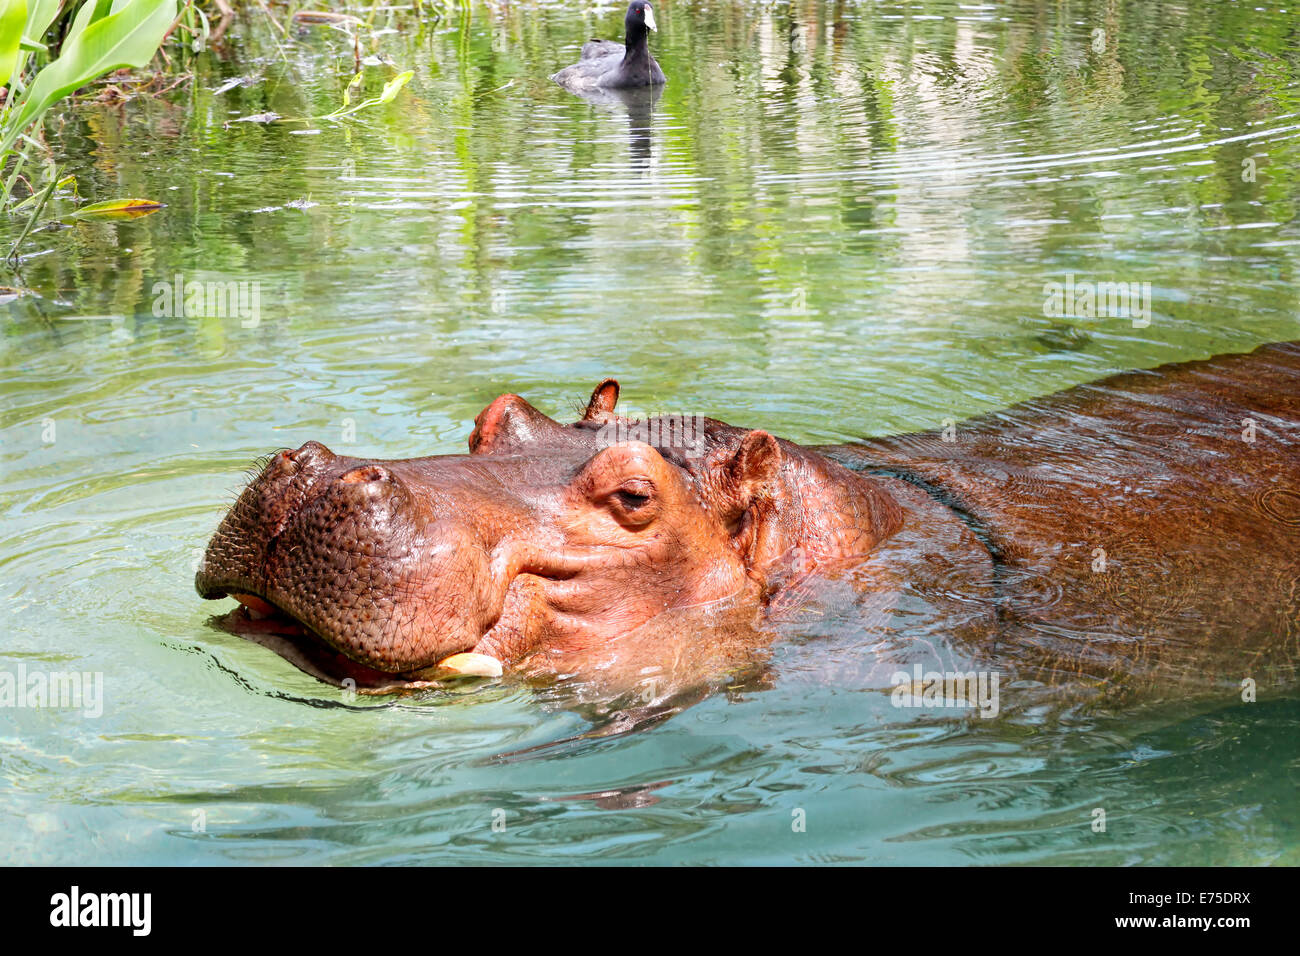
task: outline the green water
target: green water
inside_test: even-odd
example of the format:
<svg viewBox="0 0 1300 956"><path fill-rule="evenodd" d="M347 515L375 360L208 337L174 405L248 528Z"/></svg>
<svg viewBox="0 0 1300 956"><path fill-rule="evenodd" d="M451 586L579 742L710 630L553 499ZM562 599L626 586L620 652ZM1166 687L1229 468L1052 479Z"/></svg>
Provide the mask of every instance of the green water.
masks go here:
<svg viewBox="0 0 1300 956"><path fill-rule="evenodd" d="M350 701L261 648L214 629L191 584L197 557L256 456L315 438L347 454L395 457L462 451L476 412L505 390L566 418L602 376L617 375L629 410L705 413L802 440L839 441L935 424L1123 370L1300 337L1295 280L1300 258L1300 14L1289 8L1230 2L713 3L661 0L652 47L670 81L654 110L579 100L547 82L589 35L618 36L623 7L555 3L481 7L422 23L411 10L379 12L362 52L416 73L397 101L341 123L225 124L247 114L320 115L338 107L355 62L351 43L321 27L276 34L255 11L234 22L221 48L175 61L195 77L164 97L78 105L47 120L47 136L84 197L154 197L168 207L143 219L36 232L11 283L29 292L5 304L0 411L0 585L4 623L0 667L102 673L103 715L53 708L0 710L0 861L51 863L314 863L443 862L1300 863L1300 701L1287 699L1059 723L1029 719L977 727L901 721L886 699L799 676L814 643L780 649L771 688L714 697L645 732L499 760L496 755L581 734L585 721L534 691L500 686L406 700ZM1077 280L1150 283L1150 319L1046 317L1044 283ZM257 283L257 319L156 310L156 283L188 280ZM367 95L376 95L393 68L365 66ZM1106 833L1091 829L1095 807L1107 810Z"/></svg>

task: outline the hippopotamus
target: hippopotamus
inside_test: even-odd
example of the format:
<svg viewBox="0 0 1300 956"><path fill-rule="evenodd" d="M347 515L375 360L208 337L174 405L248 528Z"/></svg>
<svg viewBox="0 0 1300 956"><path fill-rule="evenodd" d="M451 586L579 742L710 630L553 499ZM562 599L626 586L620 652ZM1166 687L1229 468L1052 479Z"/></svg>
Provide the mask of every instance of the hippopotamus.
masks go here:
<svg viewBox="0 0 1300 956"><path fill-rule="evenodd" d="M468 677L580 680L608 695L652 687L655 700L746 674L782 638L831 636L822 678L888 689L893 673L918 665L990 669L1032 701L1057 690L1112 704L1150 695L1237 694L1242 685L1293 687L1300 654L1300 341L1120 374L929 431L814 448L703 416L622 417L616 410L620 387L612 378L597 384L579 421L561 424L513 393L499 396L476 417L465 454L386 460L340 456L316 441L274 454L219 524L196 576L198 594L241 602L234 618L280 635L278 648L318 677L376 692L418 689Z"/></svg>

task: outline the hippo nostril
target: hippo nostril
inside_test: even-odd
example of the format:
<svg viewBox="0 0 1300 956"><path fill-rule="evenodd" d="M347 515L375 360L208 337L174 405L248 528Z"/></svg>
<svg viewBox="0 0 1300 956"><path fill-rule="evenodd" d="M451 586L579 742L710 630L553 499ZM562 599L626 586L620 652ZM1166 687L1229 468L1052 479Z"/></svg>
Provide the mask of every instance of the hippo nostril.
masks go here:
<svg viewBox="0 0 1300 956"><path fill-rule="evenodd" d="M269 478L276 478L294 475L299 469L298 464L291 451L281 450L273 456L266 466L265 474Z"/></svg>
<svg viewBox="0 0 1300 956"><path fill-rule="evenodd" d="M375 465L363 465L349 471L340 476L339 481L348 484L358 484L383 481L392 481L391 472L381 466Z"/></svg>

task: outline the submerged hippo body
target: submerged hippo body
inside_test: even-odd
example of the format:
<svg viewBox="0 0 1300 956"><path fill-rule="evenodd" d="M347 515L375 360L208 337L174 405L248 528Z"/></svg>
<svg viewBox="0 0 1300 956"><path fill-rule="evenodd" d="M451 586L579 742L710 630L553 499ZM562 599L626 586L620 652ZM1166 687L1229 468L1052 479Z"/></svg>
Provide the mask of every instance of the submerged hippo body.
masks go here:
<svg viewBox="0 0 1300 956"><path fill-rule="evenodd" d="M761 432L696 418L624 419L614 413L619 387L611 380L597 386L581 422L562 426L514 395L502 395L477 417L468 454L383 462L337 456L315 442L275 455L230 511L212 540L196 583L203 598L233 595L254 612L278 612L303 627L298 660L319 676L385 689L444 676L467 651L522 675L584 675L609 692L652 684L657 699L745 671L781 635L833 632L851 651L833 656L826 678L851 669L855 681L884 688L900 667L995 670L1012 687L1081 690L1105 699L1229 692L1248 677L1262 685L1293 683L1300 654L1300 343L1282 343L1235 355L1114 376L938 431L808 449Z"/></svg>

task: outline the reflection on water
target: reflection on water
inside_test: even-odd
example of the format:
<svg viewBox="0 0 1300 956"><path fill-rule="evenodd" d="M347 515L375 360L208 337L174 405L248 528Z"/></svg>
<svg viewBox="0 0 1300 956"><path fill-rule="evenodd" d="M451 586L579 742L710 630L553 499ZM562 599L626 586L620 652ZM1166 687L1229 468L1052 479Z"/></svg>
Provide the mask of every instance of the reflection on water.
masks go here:
<svg viewBox="0 0 1300 956"><path fill-rule="evenodd" d="M633 173L649 171L653 152L653 110L664 92L662 86L626 89L596 89L579 94L582 99L599 106L604 106L614 111L625 110L628 118L628 152L630 160L630 168Z"/></svg>
<svg viewBox="0 0 1300 956"><path fill-rule="evenodd" d="M336 108L353 69L352 45L325 30L278 38L255 14L238 19L217 49L186 62L196 78L164 99L82 105L46 129L84 197L154 197L168 208L144 219L38 232L29 240L4 323L0 561L7 626L0 664L103 672L105 716L18 709L4 715L0 822L9 861L211 862L485 860L1000 862L1297 862L1292 759L1300 709L1285 699L1200 716L1175 710L1121 720L1021 718L992 728L900 719L886 698L827 680L816 634L777 647L770 687L721 693L639 735L597 738L514 762L490 757L584 734L590 725L537 691L505 687L354 706L262 649L211 629L189 583L197 555L255 456L315 437L339 451L391 457L462 450L473 416L497 393L513 390L560 417L603 376L619 376L629 410L701 412L803 440L838 441L929 427L1123 369L1295 339L1299 108L1293 11L1208 2L934 3L659 4L653 49L669 80L657 102L590 103L549 83L590 35L616 35L623 12L541 2L418 22L408 10L377 13L375 50L417 75L395 103L339 125L229 123L257 112L317 116ZM1097 310L1047 308L1047 285L1071 280L1150 285L1148 324ZM182 282L258 284L257 317L157 308L157 285ZM1099 804L1112 821L1105 835L1088 827ZM366 67L367 96L392 70ZM808 830L791 832L791 811L802 808Z"/></svg>

